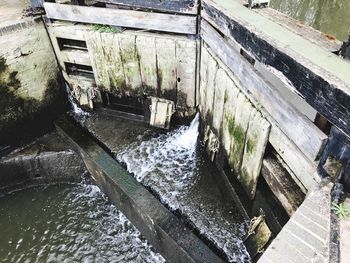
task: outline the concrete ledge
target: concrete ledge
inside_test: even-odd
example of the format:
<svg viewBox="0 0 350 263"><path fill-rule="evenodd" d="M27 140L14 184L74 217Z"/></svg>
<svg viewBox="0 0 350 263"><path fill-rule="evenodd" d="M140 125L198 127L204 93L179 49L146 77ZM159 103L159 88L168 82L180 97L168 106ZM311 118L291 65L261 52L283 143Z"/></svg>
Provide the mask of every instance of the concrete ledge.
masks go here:
<svg viewBox="0 0 350 263"><path fill-rule="evenodd" d="M55 124L59 134L79 152L92 176L98 185L110 199L112 203L116 205L141 232L154 247L158 251L165 257L168 262L199 262L203 263L224 262L216 255L176 217L169 211L145 188L141 185L124 169L96 143L76 124L66 116L57 120Z"/></svg>

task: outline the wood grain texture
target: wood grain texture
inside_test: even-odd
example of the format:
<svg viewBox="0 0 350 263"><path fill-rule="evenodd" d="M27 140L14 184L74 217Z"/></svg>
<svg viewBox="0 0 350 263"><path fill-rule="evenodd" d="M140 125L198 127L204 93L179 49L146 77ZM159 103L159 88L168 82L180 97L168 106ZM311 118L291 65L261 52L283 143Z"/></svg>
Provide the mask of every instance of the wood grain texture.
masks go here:
<svg viewBox="0 0 350 263"><path fill-rule="evenodd" d="M176 59L176 55L175 40L170 38L156 38L156 43L155 41L156 46L157 66L158 86L160 90L160 97L167 99L172 100L176 102L177 100L176 94L177 84Z"/></svg>
<svg viewBox="0 0 350 263"><path fill-rule="evenodd" d="M122 34L118 34L120 49L120 53L123 65L124 72L125 76L126 91L128 96L142 96L142 84L140 66L139 56L138 52L136 48L136 36L134 35Z"/></svg>
<svg viewBox="0 0 350 263"><path fill-rule="evenodd" d="M208 60L207 70L208 74L207 81L207 86L205 87L206 91L205 111L204 115L207 122L208 123L212 123L213 113L213 108L215 92L215 81L218 68L217 62L213 59Z"/></svg>
<svg viewBox="0 0 350 263"><path fill-rule="evenodd" d="M264 17L245 8L237 1L219 0L205 0L201 2L203 10L201 15L225 35L240 44L244 49L249 51L257 60L274 68L283 73L307 102L330 121L350 137L350 76L348 72L350 71L350 66L347 62L332 54L327 50L312 43L302 36L295 34L291 31Z"/></svg>
<svg viewBox="0 0 350 263"><path fill-rule="evenodd" d="M149 96L153 96L157 95L158 82L157 81L157 60L156 43L156 39L140 35L136 39L136 47L139 58L140 69L142 85L143 89L143 95Z"/></svg>
<svg viewBox="0 0 350 263"><path fill-rule="evenodd" d="M177 103L178 107L186 108L187 107L193 108L195 105L195 97L196 75L196 63L197 45L197 41L192 41L176 40L176 47L177 81Z"/></svg>
<svg viewBox="0 0 350 263"><path fill-rule="evenodd" d="M134 9L147 10L152 10L165 12L172 13L195 14L197 14L198 10L198 0L166 0L162 1L156 0L98 0L104 3L113 4L117 6L124 6L129 7Z"/></svg>
<svg viewBox="0 0 350 263"><path fill-rule="evenodd" d="M185 16L168 14L144 12L139 11L115 9L92 7L71 5L67 5L45 2L44 5L47 17L53 19L86 23L101 24L124 27L142 29L169 32L187 34L196 34L196 16Z"/></svg>
<svg viewBox="0 0 350 263"><path fill-rule="evenodd" d="M272 191L277 198L285 209L289 216L292 216L301 204L305 198L305 194L301 190L295 183L288 172L281 166L277 160L271 157L267 157L263 162L261 172L262 175Z"/></svg>
<svg viewBox="0 0 350 263"><path fill-rule="evenodd" d="M202 119L206 118L205 117L206 107L206 92L207 80L208 76L207 69L208 62L210 58L209 56L210 56L206 48L202 48L201 50L200 65L200 75L199 94L199 107Z"/></svg>
<svg viewBox="0 0 350 263"><path fill-rule="evenodd" d="M244 152L243 156L241 169L240 180L246 192L252 201L253 198L254 200L259 175L260 175L261 168L266 146L269 138L269 134L271 125L255 108L252 108L247 132L246 136Z"/></svg>
<svg viewBox="0 0 350 263"><path fill-rule="evenodd" d="M317 184L318 180L320 179L316 172L317 163L312 161L303 154L299 148L288 137L280 128L279 125L265 109L261 107L260 103L250 96L251 95L243 90L251 102L257 109L259 108L263 115L271 125L271 129L269 139L269 141L276 151L276 155L281 157L280 162L288 171L290 173L294 180L303 191L305 194L309 190L313 189ZM230 157L231 147L231 140L229 122L230 118L234 119L237 97L240 92L239 87L240 87L239 82L236 77L228 67L204 44L201 49L209 54L209 59L215 59L219 67L225 70L229 77L229 83L226 94L227 98L224 108L223 127L223 136L222 143L226 154ZM208 70L207 74L211 74Z"/></svg>
<svg viewBox="0 0 350 263"><path fill-rule="evenodd" d="M229 157L231 153L231 140L232 142L230 131L230 120L234 119L235 114L237 105L237 99L238 95L240 92L231 78L228 78L224 97L224 103L223 122L223 126L222 143L225 150L226 156Z"/></svg>
<svg viewBox="0 0 350 263"><path fill-rule="evenodd" d="M201 35L203 39L223 62L234 74L240 82L240 86L256 100L260 103L263 108L275 119L279 126L288 136L311 160L315 160L323 149L327 139L326 135L322 133L319 129L285 101L281 97L278 93L274 92L266 81L256 72L252 66L242 59L238 53L230 47L222 37L206 22L202 20L201 27Z"/></svg>
<svg viewBox="0 0 350 263"><path fill-rule="evenodd" d="M244 94L240 92L237 98L236 109L234 119L229 120L229 127L231 138L231 150L229 158L229 162L235 174L242 183L243 180L241 170L242 161L246 142L246 138L249 124L250 116L251 112L253 108L251 104Z"/></svg>
<svg viewBox="0 0 350 263"><path fill-rule="evenodd" d="M215 83L215 88L214 102L213 109L213 119L212 126L218 137L220 141L222 136L221 134L224 106L225 94L228 83L228 77L224 70L220 68L219 68L216 76Z"/></svg>

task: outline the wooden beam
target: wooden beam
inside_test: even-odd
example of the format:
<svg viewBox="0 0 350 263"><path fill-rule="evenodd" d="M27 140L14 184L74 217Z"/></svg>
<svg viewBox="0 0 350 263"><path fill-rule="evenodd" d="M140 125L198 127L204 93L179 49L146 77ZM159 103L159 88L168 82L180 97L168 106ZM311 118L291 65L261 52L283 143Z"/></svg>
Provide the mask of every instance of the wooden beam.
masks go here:
<svg viewBox="0 0 350 263"><path fill-rule="evenodd" d="M84 65L91 66L91 63L89 54L87 51L75 50L61 50L59 54L59 60L62 60L63 62L67 62L71 63Z"/></svg>
<svg viewBox="0 0 350 263"><path fill-rule="evenodd" d="M263 160L262 170L261 173L264 178L272 191L277 198L285 209L289 216L292 216L297 209L301 204L305 198L305 194L301 190L295 183L291 177L286 170L284 170L277 160L271 157L267 157L267 158Z"/></svg>
<svg viewBox="0 0 350 263"><path fill-rule="evenodd" d="M270 143L276 151L276 156L280 156L281 163L288 171L301 189L305 193L316 186L320 179L320 178L317 174L317 163L312 161L308 158L301 151L280 128L276 122L264 108L260 108L261 113L268 121L271 125L271 129L269 139ZM228 157L231 153L231 138L229 128L229 119L235 116L236 101L239 93L239 82L232 72L205 44L202 48L202 55L206 54L206 61L209 62L214 58L218 65L218 68L221 68L225 70L229 77L226 93L226 102L224 107L223 126L223 136L222 143ZM256 109L262 106L254 99L245 91L244 92ZM204 76L213 74L209 68L203 68ZM201 89L206 86L206 82L201 82ZM201 101L201 112L203 109L203 101Z"/></svg>
<svg viewBox="0 0 350 263"><path fill-rule="evenodd" d="M310 160L315 160L323 149L328 137L320 131L317 127L286 102L281 96L270 87L270 83L266 82L263 77L234 50L232 48L216 30L205 21L201 22L201 35L203 39L234 74L240 83L240 87L252 97L261 104L260 108L263 107L272 117L286 134Z"/></svg>
<svg viewBox="0 0 350 263"><path fill-rule="evenodd" d="M47 17L51 19L63 20L77 22L97 24L101 24L131 28L160 31L185 34L196 34L197 30L196 28L197 20L196 16L185 16L159 13L143 12L139 11L115 9L92 7L71 5L67 5L45 2L44 5Z"/></svg>
<svg viewBox="0 0 350 263"><path fill-rule="evenodd" d="M240 180L246 191L251 200L253 200L255 196L258 179L261 169L263 159L269 136L270 129L271 125L255 108L252 108L247 132L246 136L244 152L242 162Z"/></svg>
<svg viewBox="0 0 350 263"><path fill-rule="evenodd" d="M120 6L124 6L129 7L134 9L147 10L152 10L170 13L196 14L198 13L198 4L199 6L198 0L161 0L163 1L157 0L99 0L99 2Z"/></svg>
<svg viewBox="0 0 350 263"><path fill-rule="evenodd" d="M239 1L217 0L204 0L202 3L202 17L208 21L229 38L236 41L253 55L255 59L274 68L283 73L300 93L307 102L330 121L349 136L350 132L350 64L326 50L312 43L301 36L294 33L271 20L244 7Z"/></svg>

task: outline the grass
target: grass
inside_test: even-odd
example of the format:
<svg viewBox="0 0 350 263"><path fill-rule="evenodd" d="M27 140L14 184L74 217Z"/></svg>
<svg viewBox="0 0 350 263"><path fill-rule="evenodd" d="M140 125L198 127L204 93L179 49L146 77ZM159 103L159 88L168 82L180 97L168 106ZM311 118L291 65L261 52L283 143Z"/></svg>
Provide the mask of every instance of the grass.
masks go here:
<svg viewBox="0 0 350 263"><path fill-rule="evenodd" d="M108 25L95 24L93 25L92 26L92 30L96 32L107 33L119 33L120 31L116 27Z"/></svg>
<svg viewBox="0 0 350 263"><path fill-rule="evenodd" d="M350 210L344 203L336 204L334 201L332 204L332 208L331 208L335 213L337 216L337 217L342 219L346 218L350 216Z"/></svg>

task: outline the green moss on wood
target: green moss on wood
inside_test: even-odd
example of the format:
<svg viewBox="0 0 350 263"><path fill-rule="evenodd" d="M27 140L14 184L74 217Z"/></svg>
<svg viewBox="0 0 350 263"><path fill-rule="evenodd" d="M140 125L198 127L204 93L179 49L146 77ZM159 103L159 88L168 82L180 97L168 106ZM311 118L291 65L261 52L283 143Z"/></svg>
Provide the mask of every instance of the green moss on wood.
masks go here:
<svg viewBox="0 0 350 263"><path fill-rule="evenodd" d="M92 30L96 32L105 33L119 33L120 31L119 29L113 26L107 25L96 24L92 25Z"/></svg>

